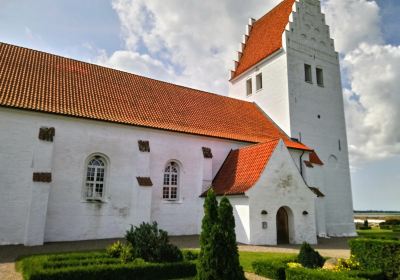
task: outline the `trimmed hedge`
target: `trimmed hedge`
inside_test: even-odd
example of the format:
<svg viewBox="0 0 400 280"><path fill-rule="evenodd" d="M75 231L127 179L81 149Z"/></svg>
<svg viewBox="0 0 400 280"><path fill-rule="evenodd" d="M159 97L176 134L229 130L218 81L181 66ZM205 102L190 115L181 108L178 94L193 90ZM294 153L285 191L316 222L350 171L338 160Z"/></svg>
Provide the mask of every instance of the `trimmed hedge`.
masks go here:
<svg viewBox="0 0 400 280"><path fill-rule="evenodd" d="M281 280L285 280L285 270L287 267L287 263L296 261L296 257L292 257L294 258L280 259L273 260L267 261L256 261L252 263L252 265L254 272L258 275L273 279Z"/></svg>
<svg viewBox="0 0 400 280"><path fill-rule="evenodd" d="M57 261L74 260L93 259L99 259L110 258L110 256L105 252L98 252L93 252L84 253L78 252L74 253L52 254L46 255L49 262L50 261Z"/></svg>
<svg viewBox="0 0 400 280"><path fill-rule="evenodd" d="M364 239L354 239L349 242L351 250L351 254L354 255L356 261L358 261L364 270L379 270L384 272L386 276L390 279L395 279L400 276L400 242L396 241Z"/></svg>
<svg viewBox="0 0 400 280"><path fill-rule="evenodd" d="M336 272L328 270L319 269L297 268L290 268L286 269L286 279L289 280L322 280L320 279L329 280L345 280L366 279L364 278L360 278L353 276L348 275L346 272Z"/></svg>
<svg viewBox="0 0 400 280"><path fill-rule="evenodd" d="M167 279L191 277L196 275L196 267L195 263L189 262L183 262L177 263L154 264L156 263L138 265L130 264L96 265L83 267L70 267L58 269L41 269L33 271L25 280L79 280L83 279L88 280L105 280L114 279L123 280L138 279L142 280Z"/></svg>
<svg viewBox="0 0 400 280"><path fill-rule="evenodd" d="M59 261L48 261L43 263L43 269L55 269L67 267L89 266L93 265L104 264L118 264L122 263L120 259L110 258L97 258L95 259L71 259Z"/></svg>
<svg viewBox="0 0 400 280"><path fill-rule="evenodd" d="M351 271L345 272L350 276L355 278L357 277L372 280L385 280L386 278L384 273L380 271L367 271L353 270L355 271Z"/></svg>

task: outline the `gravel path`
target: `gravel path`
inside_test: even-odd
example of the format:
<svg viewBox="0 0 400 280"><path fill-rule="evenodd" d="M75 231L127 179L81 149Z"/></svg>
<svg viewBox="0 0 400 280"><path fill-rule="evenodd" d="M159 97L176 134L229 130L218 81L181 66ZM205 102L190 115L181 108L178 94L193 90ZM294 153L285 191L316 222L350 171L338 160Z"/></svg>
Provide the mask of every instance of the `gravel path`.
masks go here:
<svg viewBox="0 0 400 280"><path fill-rule="evenodd" d="M0 280L22 280L21 275L15 271L15 260L19 257L27 255L48 253L57 252L82 251L89 250L103 249L114 242L119 239L109 239L105 240L95 240L85 241L67 242L47 243L42 246L24 247L26 246L18 245L0 246ZM331 238L329 239L320 239L318 245L314 246L323 256L348 258L351 255L347 243L349 238ZM239 245L239 251L266 252L298 253L300 245L268 246ZM182 236L178 237L170 237L171 242L182 248L199 248L198 236ZM246 273L247 279L254 280L264 280L267 279L250 273Z"/></svg>

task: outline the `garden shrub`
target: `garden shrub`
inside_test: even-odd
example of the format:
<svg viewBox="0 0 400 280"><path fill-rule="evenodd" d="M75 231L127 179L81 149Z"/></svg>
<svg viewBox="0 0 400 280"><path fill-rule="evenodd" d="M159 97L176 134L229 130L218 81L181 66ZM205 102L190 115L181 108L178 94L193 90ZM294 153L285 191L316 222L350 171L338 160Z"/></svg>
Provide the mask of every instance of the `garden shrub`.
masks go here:
<svg viewBox="0 0 400 280"><path fill-rule="evenodd" d="M111 257L106 253L104 252L98 252L94 251L96 252L82 253L72 253L58 254L54 254L46 255L48 260L50 261L54 261L73 260L94 259L102 259Z"/></svg>
<svg viewBox="0 0 400 280"><path fill-rule="evenodd" d="M337 265L335 269L335 270L340 271L345 271L356 270L360 269L360 264L355 258L352 254L351 257L349 259L339 258L338 261Z"/></svg>
<svg viewBox="0 0 400 280"><path fill-rule="evenodd" d="M204 216L202 220L202 228L200 236L200 249L198 265L198 274L197 276L200 280L217 279L217 265L215 260L216 256L216 247L213 241L216 240L212 235L215 237L216 232L212 233L213 230L218 222L218 203L215 194L211 188L207 193L204 203Z"/></svg>
<svg viewBox="0 0 400 280"><path fill-rule="evenodd" d="M351 270L353 271L348 271L347 274L348 275L355 278L361 278L371 280L383 280L387 279L382 271L373 271L355 270Z"/></svg>
<svg viewBox="0 0 400 280"><path fill-rule="evenodd" d="M118 241L114 243L107 248L106 251L109 256L114 258L118 258L120 257L122 252L124 249L124 245L119 241Z"/></svg>
<svg viewBox="0 0 400 280"><path fill-rule="evenodd" d="M302 264L304 267L309 268L321 268L324 264L325 261L323 257L308 244L308 243L304 242L301 247L298 257L298 262Z"/></svg>
<svg viewBox="0 0 400 280"><path fill-rule="evenodd" d="M83 279L88 280L100 280L119 279L123 280L134 279L148 280L161 279L169 279L191 277L196 276L196 264L189 262L154 264L155 263L139 264L134 262L129 264L97 265L82 267L69 267L58 269L43 269L39 268L30 272L29 274L25 274L27 280L79 280Z"/></svg>
<svg viewBox="0 0 400 280"><path fill-rule="evenodd" d="M153 262L175 262L182 261L183 258L182 253L176 246L169 243L168 235L166 231L159 229L157 224L155 221L153 224L143 223L138 227L131 227L131 229L127 231L126 236L126 240L131 244L133 248L132 253L134 258L141 258L146 261Z"/></svg>
<svg viewBox="0 0 400 280"><path fill-rule="evenodd" d="M187 261L197 260L199 257L199 252L195 251L187 250L183 250L182 252L184 260Z"/></svg>
<svg viewBox="0 0 400 280"><path fill-rule="evenodd" d="M280 280L285 280L286 278L285 274L285 270L287 267L287 263L291 261L287 260L287 261L277 259L276 260L266 261L256 261L252 263L252 265L254 272L258 275L273 279Z"/></svg>
<svg viewBox="0 0 400 280"><path fill-rule="evenodd" d="M285 272L286 274L286 279L289 280L306 280L304 279L311 280L348 280L363 279L365 278L360 278L356 276L351 276L349 275L345 272L339 272L328 270L319 269L299 268L287 268Z"/></svg>
<svg viewBox="0 0 400 280"><path fill-rule="evenodd" d="M127 244L122 247L122 251L120 253L120 257L119 255L120 260L122 263L126 263L130 262L134 260L133 248L131 244Z"/></svg>
<svg viewBox="0 0 400 280"><path fill-rule="evenodd" d="M355 256L355 260L359 262L362 269L367 270L379 270L384 272L386 276L390 279L395 279L400 276L400 242L398 241L379 240L365 239L354 239L349 242L351 250L351 254Z"/></svg>
<svg viewBox="0 0 400 280"><path fill-rule="evenodd" d="M102 264L117 264L121 263L120 259L118 258L98 258L96 259L83 259L79 260L79 259L75 260L73 259L58 261L49 261L43 262L43 266L41 266L45 269L55 269L67 267L82 266L88 266Z"/></svg>
<svg viewBox="0 0 400 280"><path fill-rule="evenodd" d="M236 240L235 227L235 222L233 214L233 209L227 197L223 197L220 202L218 210L218 225L220 232L219 240L218 241L220 250L219 251L219 258L217 259L218 265L218 279L227 280L235 279L236 280L245 280L243 269L239 261L239 256L237 244Z"/></svg>

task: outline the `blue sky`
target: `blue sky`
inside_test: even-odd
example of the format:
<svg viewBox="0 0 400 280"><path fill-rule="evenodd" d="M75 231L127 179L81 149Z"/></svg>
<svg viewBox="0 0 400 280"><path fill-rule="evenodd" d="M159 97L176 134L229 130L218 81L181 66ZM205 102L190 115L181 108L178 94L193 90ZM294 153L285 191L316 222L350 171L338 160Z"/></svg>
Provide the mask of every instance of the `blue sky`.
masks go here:
<svg viewBox="0 0 400 280"><path fill-rule="evenodd" d="M27 47L99 64L223 94L227 93L227 81L231 60L242 34L248 17L259 17L280 0L247 0L245 6L241 0L227 0L223 1L169 0L167 5L162 0L98 0L94 1L82 0L0 0L0 41ZM336 46L341 54L346 112L351 161L354 209L365 209L400 210L400 114L400 93L397 86L400 73L400 31L400 4L398 0L325 0L323 4ZM382 73L384 79L377 76L375 72ZM342 21L345 16L353 22Z"/></svg>

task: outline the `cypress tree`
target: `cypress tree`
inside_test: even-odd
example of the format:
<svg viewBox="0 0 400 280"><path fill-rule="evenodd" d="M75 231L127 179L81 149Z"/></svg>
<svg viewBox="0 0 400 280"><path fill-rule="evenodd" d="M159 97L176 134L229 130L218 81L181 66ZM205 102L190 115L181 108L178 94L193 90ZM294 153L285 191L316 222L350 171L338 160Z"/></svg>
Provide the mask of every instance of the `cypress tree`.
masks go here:
<svg viewBox="0 0 400 280"><path fill-rule="evenodd" d="M218 279L224 280L228 280L232 279L239 280L245 279L243 269L240 265L239 258L238 249L236 241L235 226L235 222L233 214L233 209L227 197L223 197L220 202L218 212L219 224L215 233L219 235L217 240L218 244L216 247L218 271Z"/></svg>
<svg viewBox="0 0 400 280"><path fill-rule="evenodd" d="M214 192L211 188L207 193L204 203L204 216L202 220L202 229L200 237L200 250L198 266L198 272L197 276L199 280L217 280L217 254L217 246L215 246L218 239L218 203Z"/></svg>

